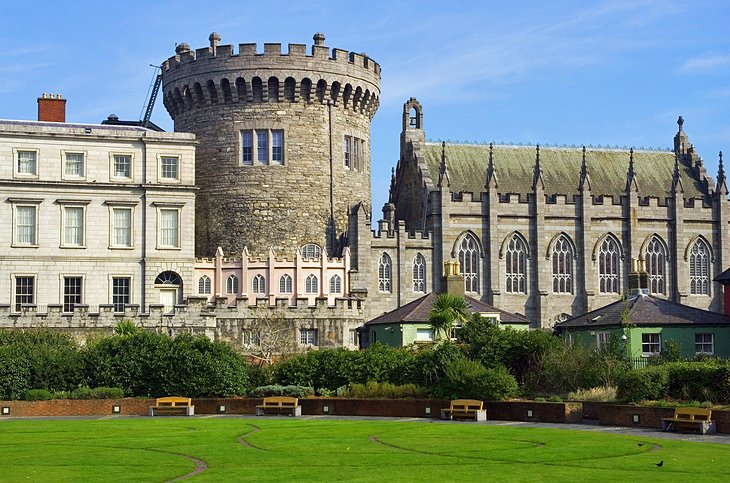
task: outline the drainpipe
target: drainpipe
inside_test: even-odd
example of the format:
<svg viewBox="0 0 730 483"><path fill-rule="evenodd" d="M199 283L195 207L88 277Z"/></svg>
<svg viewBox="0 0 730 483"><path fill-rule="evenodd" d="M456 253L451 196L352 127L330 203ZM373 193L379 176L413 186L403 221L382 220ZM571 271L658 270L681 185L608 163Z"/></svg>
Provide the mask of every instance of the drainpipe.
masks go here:
<svg viewBox="0 0 730 483"><path fill-rule="evenodd" d="M333 154L332 127L332 110L333 102L332 98L327 100L329 127L329 163L330 177L329 181L330 187L329 193L330 201L329 239L329 249L328 251L330 256L335 256L335 232L334 209L334 177Z"/></svg>
<svg viewBox="0 0 730 483"><path fill-rule="evenodd" d="M140 185L142 192L142 202L141 253L140 267L141 271L141 281L142 285L141 290L141 312L144 313L146 305L146 260L147 216L147 164L147 145L143 134L140 139L143 145L141 165L142 173L142 184Z"/></svg>

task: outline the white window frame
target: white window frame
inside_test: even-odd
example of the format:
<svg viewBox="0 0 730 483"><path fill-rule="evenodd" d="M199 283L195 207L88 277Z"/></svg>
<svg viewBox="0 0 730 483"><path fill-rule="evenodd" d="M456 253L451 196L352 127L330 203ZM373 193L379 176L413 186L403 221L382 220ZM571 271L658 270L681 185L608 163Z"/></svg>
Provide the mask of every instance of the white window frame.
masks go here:
<svg viewBox="0 0 730 483"><path fill-rule="evenodd" d="M182 244L181 242L182 238L181 233L182 227L181 220L184 204L174 203L164 203L156 202L152 204L155 205L157 209L157 244L156 248L159 250L180 250ZM162 220L163 212L171 212L173 211L177 213L176 220L176 239L174 244L165 243L163 232Z"/></svg>
<svg viewBox="0 0 730 483"><path fill-rule="evenodd" d="M418 293L426 293L426 266L425 257L419 252L414 258L412 264L412 282L413 292Z"/></svg>
<svg viewBox="0 0 730 483"><path fill-rule="evenodd" d="M21 310L17 301L18 294L17 290L18 286L18 279L32 279L32 288L31 286L32 294L32 302L26 302L22 305L36 305L38 298L38 273L18 273L12 275L12 295L11 312L16 313L20 312Z"/></svg>
<svg viewBox="0 0 730 483"><path fill-rule="evenodd" d="M165 183L173 183L180 182L181 168L181 159L179 155L161 154L158 157L158 167L159 171L158 174L160 182ZM170 160L174 160L175 174L174 176L167 175L165 162Z"/></svg>
<svg viewBox="0 0 730 483"><path fill-rule="evenodd" d="M67 180L78 180L86 178L87 162L87 152L79 150L61 150L62 162L62 179ZM81 169L80 174L69 174L67 171L69 160L69 155L81 155Z"/></svg>
<svg viewBox="0 0 730 483"><path fill-rule="evenodd" d="M659 355L661 351L662 346L662 342L661 333L657 333L655 332L651 333L647 332L642 334L641 344L642 356L647 357L651 357ZM648 347L650 348L653 346L657 346L657 351L648 351L644 349ZM650 340L656 335L656 341ZM650 341L645 341L645 337L649 337Z"/></svg>
<svg viewBox="0 0 730 483"><path fill-rule="evenodd" d="M311 274L306 277L305 283L305 294L319 294L319 282L318 278L315 274Z"/></svg>
<svg viewBox="0 0 730 483"><path fill-rule="evenodd" d="M293 294L293 278L288 274L283 274L279 280L279 293L284 294Z"/></svg>
<svg viewBox="0 0 730 483"><path fill-rule="evenodd" d="M252 279L252 293L254 294L261 295L266 293L266 284L265 277L260 274L256 274Z"/></svg>
<svg viewBox="0 0 730 483"><path fill-rule="evenodd" d="M342 292L342 278L338 274L334 274L330 279L330 293L335 294L341 294Z"/></svg>
<svg viewBox="0 0 730 483"><path fill-rule="evenodd" d="M610 236L606 236L599 247L598 259L599 293L606 294L619 294L621 289L620 284L621 263L620 262L620 247L617 240Z"/></svg>
<svg viewBox="0 0 730 483"><path fill-rule="evenodd" d="M86 208L90 201L72 200L57 200L57 202L61 208L61 220L60 247L62 248L81 249L86 248L86 239L87 223ZM69 210L78 210L81 209L81 215L80 238L77 242L69 241L67 237L67 232L69 228L67 225L67 217Z"/></svg>
<svg viewBox="0 0 730 483"><path fill-rule="evenodd" d="M226 279L226 294L231 295L238 295L240 291L240 282L238 278L235 274L230 274Z"/></svg>
<svg viewBox="0 0 730 483"><path fill-rule="evenodd" d="M527 246L523 239L515 233L510 238L507 244L507 248L505 252L505 267L506 293L527 294Z"/></svg>
<svg viewBox="0 0 730 483"><path fill-rule="evenodd" d="M322 251L320 246L314 243L308 243L301 246L301 255L303 259L317 259L321 258L321 253Z"/></svg>
<svg viewBox="0 0 730 483"><path fill-rule="evenodd" d="M662 240L657 236L653 236L647 245L645 253L645 258L647 266L647 271L649 275L649 286L651 294L667 295L668 276L667 267L668 253Z"/></svg>
<svg viewBox="0 0 730 483"><path fill-rule="evenodd" d="M13 148L13 169L14 177L23 178L38 178L39 174L40 154L40 150L32 148ZM22 172L20 169L20 153L34 153L35 157L34 164L34 172Z"/></svg>
<svg viewBox="0 0 730 483"><path fill-rule="evenodd" d="M595 333L596 339L596 349L600 349L609 344L610 340L610 332L608 331L599 331Z"/></svg>
<svg viewBox="0 0 730 483"><path fill-rule="evenodd" d="M212 285L211 278L204 274L204 275L200 276L198 280L198 294L205 295L210 295L212 292Z"/></svg>
<svg viewBox="0 0 730 483"><path fill-rule="evenodd" d="M415 341L423 343L430 342L434 341L434 334L433 329L429 328L416 328L416 336Z"/></svg>
<svg viewBox="0 0 730 483"><path fill-rule="evenodd" d="M39 227L40 205L43 200L39 199L8 198L8 200L11 204L12 208L12 247L22 248L20 247L34 248L39 246ZM18 223L18 208L34 208L34 213L33 240L30 242L18 241L19 230Z"/></svg>
<svg viewBox="0 0 730 483"><path fill-rule="evenodd" d="M134 157L133 153L117 152L113 152L109 154L110 158L110 181L116 181L114 182L124 181L128 182L133 180L134 174ZM124 157L129 159L129 176L117 176L116 165L116 157Z"/></svg>
<svg viewBox="0 0 730 483"><path fill-rule="evenodd" d="M714 355L714 333L695 333L695 354L699 354ZM703 350L706 345L710 345L710 351ZM699 335L703 340L699 341L697 340ZM709 335L709 342L705 339ZM697 350L699 345L702 350Z"/></svg>
<svg viewBox="0 0 730 483"><path fill-rule="evenodd" d="M688 258L689 268L690 290L690 295L701 296L711 296L711 291L710 273L711 269L711 256L710 249L706 242L701 239L697 239L690 249Z"/></svg>
<svg viewBox="0 0 730 483"><path fill-rule="evenodd" d="M60 299L62 306L62 313L72 313L77 305L84 305L85 297L85 287L86 289L85 277L81 274L60 274ZM66 279L80 279L80 292L77 296L79 297L79 301L73 303L72 310L67 310L66 296L67 298L66 289Z"/></svg>
<svg viewBox="0 0 730 483"><path fill-rule="evenodd" d="M286 164L286 134L285 129L278 127L245 128L240 130L239 140L240 146L239 161L241 166L282 166ZM280 133L281 146L274 146L275 137L275 133ZM244 148L250 148L250 159L244 159ZM244 136L250 135L250 145L244 142ZM280 148L280 159L276 159L277 157L275 152L276 148Z"/></svg>
<svg viewBox="0 0 730 483"><path fill-rule="evenodd" d="M299 328L299 341L300 345L307 346L318 346L319 339L318 336L318 328Z"/></svg>
<svg viewBox="0 0 730 483"><path fill-rule="evenodd" d="M480 293L480 269L481 255L479 242L474 234L466 233L459 242L458 258L460 265L461 273L464 277L465 293Z"/></svg>
<svg viewBox="0 0 730 483"><path fill-rule="evenodd" d="M574 263L575 253L570 239L565 235L561 235L557 239L553 248L551 259L552 269L552 292L556 294L573 294L575 289L574 278L575 270Z"/></svg>
<svg viewBox="0 0 730 483"><path fill-rule="evenodd" d="M392 259L388 253L383 252L379 258L378 265L378 291L381 293L392 293Z"/></svg>
<svg viewBox="0 0 730 483"><path fill-rule="evenodd" d="M114 291L115 290L114 283L116 279L128 279L128 295L127 293L128 301L124 305L128 305L133 303L133 276L130 274L110 274L109 277L109 299L111 304L115 306L113 311L116 313L123 313L125 310L118 311L114 299L116 295Z"/></svg>

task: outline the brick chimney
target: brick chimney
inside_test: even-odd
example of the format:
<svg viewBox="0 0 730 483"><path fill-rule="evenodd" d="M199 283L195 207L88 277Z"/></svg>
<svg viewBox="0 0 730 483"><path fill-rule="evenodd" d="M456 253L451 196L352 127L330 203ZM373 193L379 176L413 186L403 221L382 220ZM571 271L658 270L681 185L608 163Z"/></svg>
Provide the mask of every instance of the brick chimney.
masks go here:
<svg viewBox="0 0 730 483"><path fill-rule="evenodd" d="M460 272L460 264L458 260L444 262L444 275L441 279L442 285L442 292L458 297L464 297L465 293L464 281L464 277Z"/></svg>
<svg viewBox="0 0 730 483"><path fill-rule="evenodd" d="M38 105L38 121L51 122L65 122L66 115L66 99L63 99L61 95L43 93L43 95L37 99Z"/></svg>

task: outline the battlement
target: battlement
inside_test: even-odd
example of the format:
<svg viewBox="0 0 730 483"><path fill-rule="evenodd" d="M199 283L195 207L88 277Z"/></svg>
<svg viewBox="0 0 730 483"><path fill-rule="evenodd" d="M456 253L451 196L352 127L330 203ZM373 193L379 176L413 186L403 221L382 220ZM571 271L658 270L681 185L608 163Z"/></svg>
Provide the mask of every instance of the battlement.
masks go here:
<svg viewBox="0 0 730 483"><path fill-rule="evenodd" d="M364 53L357 53L335 48L331 50L324 45L324 36L318 33L314 37L315 42L309 55L304 44L290 44L284 53L280 43L263 43L263 52L259 54L256 43L239 43L237 55L232 45L219 45L220 35L212 33L208 47L192 50L186 42L176 46L176 54L162 63L164 103L172 118L192 109L218 104L285 102L326 103L331 100L334 106L361 112L372 118L379 105L381 66Z"/></svg>

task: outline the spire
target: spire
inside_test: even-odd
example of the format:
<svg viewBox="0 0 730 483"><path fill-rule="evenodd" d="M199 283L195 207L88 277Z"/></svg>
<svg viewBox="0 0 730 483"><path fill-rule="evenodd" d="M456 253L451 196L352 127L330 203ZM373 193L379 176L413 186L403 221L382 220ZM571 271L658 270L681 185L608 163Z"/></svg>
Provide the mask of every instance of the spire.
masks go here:
<svg viewBox="0 0 730 483"><path fill-rule="evenodd" d="M727 195L728 191L724 169L722 154L722 150L719 153L719 159L717 180L716 187L716 192L721 193Z"/></svg>
<svg viewBox="0 0 730 483"><path fill-rule="evenodd" d="M633 189L634 191L638 191L638 185L636 179L636 175L634 169L634 152L633 147L630 150L629 170L628 168L627 176L626 191L629 192Z"/></svg>
<svg viewBox="0 0 730 483"><path fill-rule="evenodd" d="M534 169L533 185L532 187L533 191L537 190L538 186L543 190L545 189L544 178L543 180L543 175L540 163L540 150L539 143L536 147L536 157Z"/></svg>
<svg viewBox="0 0 730 483"><path fill-rule="evenodd" d="M583 146L582 153L582 160L581 173L579 187L579 191L589 190L589 192L592 188L588 171L586 159L586 148L587 147Z"/></svg>
<svg viewBox="0 0 730 483"><path fill-rule="evenodd" d="M440 188L442 187L444 178L445 178L446 182L447 189L450 185L450 179L448 173L446 162L445 147L445 141L442 141L442 153L440 166L439 170L439 174L438 187Z"/></svg>
<svg viewBox="0 0 730 483"><path fill-rule="evenodd" d="M682 116L680 115L678 118L677 122L678 126L678 132L681 133L683 132L683 125L684 121Z"/></svg>
<svg viewBox="0 0 730 483"><path fill-rule="evenodd" d="M683 184L681 178L679 166L679 156L675 151L675 159L673 176L672 183L672 194L680 193L684 192Z"/></svg>
<svg viewBox="0 0 730 483"><path fill-rule="evenodd" d="M391 173L391 180L389 192L389 196L388 203L394 203L394 199L395 183L396 180L395 175L395 168L392 168Z"/></svg>
<svg viewBox="0 0 730 483"><path fill-rule="evenodd" d="M498 179L496 169L494 165L493 156L493 143L490 143L489 148L489 158L487 170L486 188L488 190L492 188L498 188Z"/></svg>
<svg viewBox="0 0 730 483"><path fill-rule="evenodd" d="M682 116L679 116L677 122L678 127L678 131L674 138L674 149L675 153L679 154L680 156L686 154L690 146L687 134L683 130L684 120Z"/></svg>

